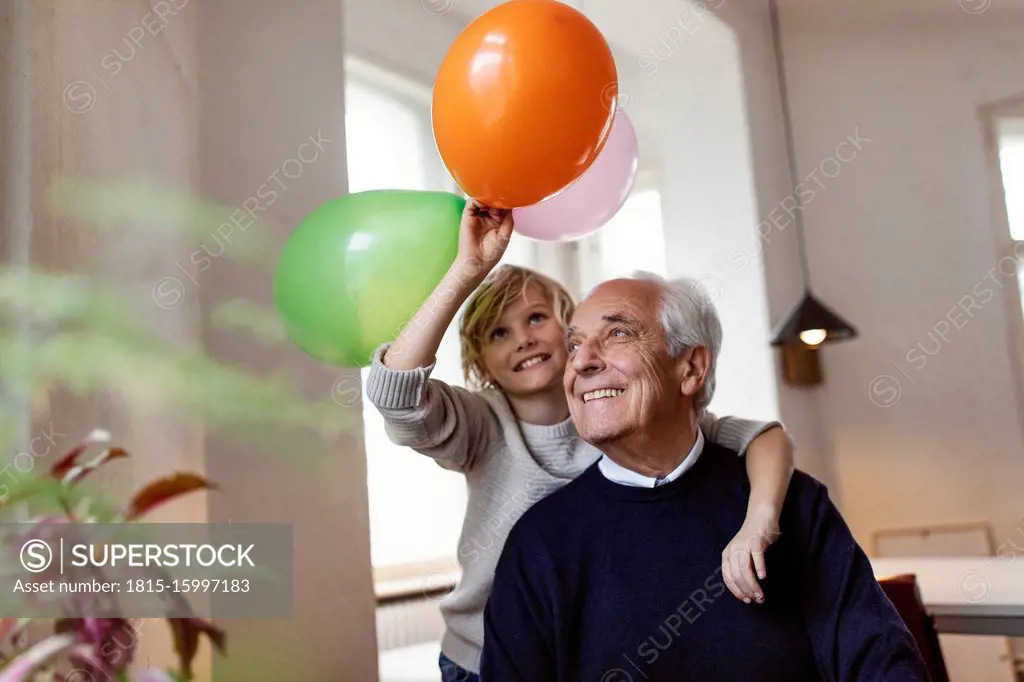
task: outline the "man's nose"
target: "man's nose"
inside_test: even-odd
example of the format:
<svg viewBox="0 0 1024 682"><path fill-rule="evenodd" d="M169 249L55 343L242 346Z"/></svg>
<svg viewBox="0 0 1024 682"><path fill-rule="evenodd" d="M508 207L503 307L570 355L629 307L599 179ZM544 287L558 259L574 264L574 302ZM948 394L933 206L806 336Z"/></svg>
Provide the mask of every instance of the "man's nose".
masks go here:
<svg viewBox="0 0 1024 682"><path fill-rule="evenodd" d="M590 374L601 370L605 367L599 351L595 344L589 341L581 342L573 355L572 362L572 367L575 372L580 375Z"/></svg>

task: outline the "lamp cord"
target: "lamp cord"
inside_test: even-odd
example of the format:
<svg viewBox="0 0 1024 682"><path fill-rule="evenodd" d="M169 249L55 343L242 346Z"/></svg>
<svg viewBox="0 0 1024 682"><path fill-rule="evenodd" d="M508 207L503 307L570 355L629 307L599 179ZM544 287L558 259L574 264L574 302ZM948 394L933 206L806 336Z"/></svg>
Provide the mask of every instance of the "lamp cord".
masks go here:
<svg viewBox="0 0 1024 682"><path fill-rule="evenodd" d="M804 285L807 292L811 291L809 263L806 247L803 217L804 207L802 201L797 195L796 188L798 184L795 148L793 137L791 115L779 24L779 14L776 0L769 0L769 7L773 45L784 123L785 143L793 198L798 203L794 214Z"/></svg>

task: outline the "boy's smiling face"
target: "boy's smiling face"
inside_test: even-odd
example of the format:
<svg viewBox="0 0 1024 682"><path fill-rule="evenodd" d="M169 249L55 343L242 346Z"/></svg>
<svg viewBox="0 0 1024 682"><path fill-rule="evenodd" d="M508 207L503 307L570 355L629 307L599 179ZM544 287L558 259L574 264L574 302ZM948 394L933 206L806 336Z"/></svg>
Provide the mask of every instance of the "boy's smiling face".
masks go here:
<svg viewBox="0 0 1024 682"><path fill-rule="evenodd" d="M489 380L496 382L507 394L518 397L525 397L560 385L567 357L564 339L564 329L557 319L550 299L539 286L532 284L527 287L524 295L507 307L496 323L487 333L482 350L482 358Z"/></svg>

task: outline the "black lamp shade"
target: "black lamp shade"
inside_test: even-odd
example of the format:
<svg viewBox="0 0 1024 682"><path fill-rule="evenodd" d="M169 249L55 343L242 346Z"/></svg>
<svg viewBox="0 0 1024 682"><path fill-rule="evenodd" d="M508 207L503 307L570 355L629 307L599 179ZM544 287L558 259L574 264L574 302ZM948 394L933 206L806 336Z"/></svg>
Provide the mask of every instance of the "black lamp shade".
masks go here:
<svg viewBox="0 0 1024 682"><path fill-rule="evenodd" d="M796 343L805 343L801 338L801 333L811 330L824 330L825 337L820 344L831 343L852 339L857 336L857 331L850 323L818 300L808 291L802 300L773 332L772 347Z"/></svg>

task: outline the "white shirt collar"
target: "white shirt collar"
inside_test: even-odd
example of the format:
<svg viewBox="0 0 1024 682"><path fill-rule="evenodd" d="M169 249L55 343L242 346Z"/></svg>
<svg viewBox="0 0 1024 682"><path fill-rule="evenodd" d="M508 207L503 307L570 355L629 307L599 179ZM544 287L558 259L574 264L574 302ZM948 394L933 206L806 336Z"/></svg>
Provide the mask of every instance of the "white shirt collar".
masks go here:
<svg viewBox="0 0 1024 682"><path fill-rule="evenodd" d="M702 432L698 427L694 446L678 467L671 472L665 477L659 479L643 475L619 465L606 455L602 455L598 462L598 466L602 474L610 481L628 486L635 487L653 488L674 481L694 465L701 454L704 446L704 438Z"/></svg>

